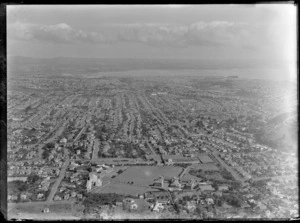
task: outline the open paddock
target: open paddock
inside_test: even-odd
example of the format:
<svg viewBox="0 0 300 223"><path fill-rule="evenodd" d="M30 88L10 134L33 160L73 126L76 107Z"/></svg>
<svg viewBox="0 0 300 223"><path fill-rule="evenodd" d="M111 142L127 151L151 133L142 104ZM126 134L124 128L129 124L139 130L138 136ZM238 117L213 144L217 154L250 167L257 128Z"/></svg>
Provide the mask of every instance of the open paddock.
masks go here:
<svg viewBox="0 0 300 223"><path fill-rule="evenodd" d="M33 219L41 219L46 215L67 215L72 218L72 205L70 202L66 202L62 201L64 202L50 202L52 203L41 202L21 203L13 205L12 206L8 214L9 218L14 218L18 216L22 218L27 214L28 216L30 215L34 216ZM44 208L49 208L49 213L43 213Z"/></svg>

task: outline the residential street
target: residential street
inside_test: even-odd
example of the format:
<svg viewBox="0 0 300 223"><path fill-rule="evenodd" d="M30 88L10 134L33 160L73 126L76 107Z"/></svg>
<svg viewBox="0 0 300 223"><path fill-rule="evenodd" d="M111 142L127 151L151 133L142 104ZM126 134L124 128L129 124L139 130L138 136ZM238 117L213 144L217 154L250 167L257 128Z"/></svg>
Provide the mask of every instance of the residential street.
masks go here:
<svg viewBox="0 0 300 223"><path fill-rule="evenodd" d="M52 201L57 190L59 186L65 175L66 170L70 162L70 160L66 160L60 172L59 177L56 181L52 187L49 196L48 194L47 202L51 202Z"/></svg>

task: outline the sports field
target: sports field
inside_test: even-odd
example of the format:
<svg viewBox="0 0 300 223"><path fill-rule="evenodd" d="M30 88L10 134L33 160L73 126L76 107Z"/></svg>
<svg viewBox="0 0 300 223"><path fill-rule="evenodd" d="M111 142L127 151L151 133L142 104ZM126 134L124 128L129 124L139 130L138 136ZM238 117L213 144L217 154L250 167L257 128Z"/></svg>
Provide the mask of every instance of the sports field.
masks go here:
<svg viewBox="0 0 300 223"><path fill-rule="evenodd" d="M122 183L111 182L110 184L107 184L93 191L95 193L116 193L120 194L131 195L135 196L146 192L151 189L150 188L138 186Z"/></svg>
<svg viewBox="0 0 300 223"><path fill-rule="evenodd" d="M160 176L164 176L170 178L175 176L177 177L182 171L182 167L166 166L157 167L153 166L136 166L132 167L129 167L122 173L104 183L102 187L96 189L93 193L118 193L134 195L142 194L150 190L154 190L148 186L153 183L155 179L159 178Z"/></svg>
<svg viewBox="0 0 300 223"><path fill-rule="evenodd" d="M162 176L170 178L176 176L176 177L181 173L182 169L181 167L167 166L155 167L157 166L138 166L140 167L134 166L136 167L131 167L129 168L121 174L116 177L115 179L123 182L133 182L133 184L137 184L141 186L148 186L153 183L154 179L156 179Z"/></svg>

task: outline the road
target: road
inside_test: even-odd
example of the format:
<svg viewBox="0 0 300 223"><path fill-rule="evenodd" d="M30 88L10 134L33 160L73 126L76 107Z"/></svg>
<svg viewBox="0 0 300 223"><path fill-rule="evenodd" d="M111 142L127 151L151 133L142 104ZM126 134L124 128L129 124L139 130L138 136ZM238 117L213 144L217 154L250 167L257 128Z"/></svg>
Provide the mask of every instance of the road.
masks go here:
<svg viewBox="0 0 300 223"><path fill-rule="evenodd" d="M158 164L162 163L161 157L156 153L150 144L147 140L144 140L143 143L146 142L147 146L149 147L151 151L154 156L155 161L156 160Z"/></svg>
<svg viewBox="0 0 300 223"><path fill-rule="evenodd" d="M229 171L236 180L239 181L243 182L246 179L241 178L236 171L229 166L219 157L217 153L212 153L213 157L228 171Z"/></svg>
<svg viewBox="0 0 300 223"><path fill-rule="evenodd" d="M80 131L76 137L73 142L76 142L84 131L85 131L86 128L84 126L81 131Z"/></svg>
<svg viewBox="0 0 300 223"><path fill-rule="evenodd" d="M57 190L59 186L65 175L66 170L69 165L70 161L71 160L66 160L60 172L59 177L56 181L52 187L49 195L47 199L47 202L51 202L52 201Z"/></svg>
<svg viewBox="0 0 300 223"><path fill-rule="evenodd" d="M98 154L100 143L98 139L95 139L94 142L93 147L92 160L95 161L98 159Z"/></svg>
<svg viewBox="0 0 300 223"><path fill-rule="evenodd" d="M179 178L180 179L185 175L183 174L187 174L185 173L191 168L191 164L190 166L188 166L180 173Z"/></svg>

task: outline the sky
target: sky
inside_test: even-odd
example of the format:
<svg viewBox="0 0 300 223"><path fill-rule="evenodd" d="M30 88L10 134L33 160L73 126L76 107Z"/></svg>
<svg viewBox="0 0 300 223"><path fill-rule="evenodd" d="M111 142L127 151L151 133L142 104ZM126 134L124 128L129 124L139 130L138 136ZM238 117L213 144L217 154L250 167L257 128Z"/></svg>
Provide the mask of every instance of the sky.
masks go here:
<svg viewBox="0 0 300 223"><path fill-rule="evenodd" d="M7 5L7 56L22 56L50 58L55 57L132 58L196 59L247 59L296 60L296 7L292 4L255 4L251 5L148 5L144 6L138 5L31 5Z"/></svg>

